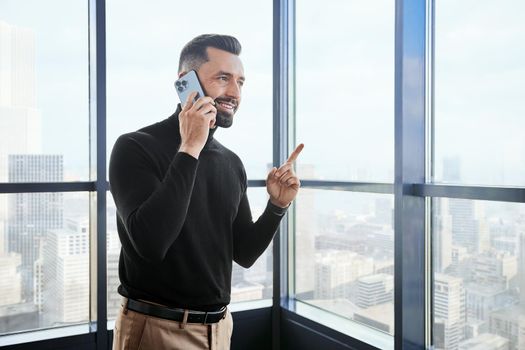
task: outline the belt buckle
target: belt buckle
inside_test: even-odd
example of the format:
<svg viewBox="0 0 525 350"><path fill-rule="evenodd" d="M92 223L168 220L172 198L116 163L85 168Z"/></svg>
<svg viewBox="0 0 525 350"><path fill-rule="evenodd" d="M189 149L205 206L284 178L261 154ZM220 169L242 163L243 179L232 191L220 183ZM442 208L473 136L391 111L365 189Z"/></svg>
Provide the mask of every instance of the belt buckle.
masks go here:
<svg viewBox="0 0 525 350"><path fill-rule="evenodd" d="M207 324L206 321L207 321L208 313L209 312L205 312L205 314L203 324Z"/></svg>

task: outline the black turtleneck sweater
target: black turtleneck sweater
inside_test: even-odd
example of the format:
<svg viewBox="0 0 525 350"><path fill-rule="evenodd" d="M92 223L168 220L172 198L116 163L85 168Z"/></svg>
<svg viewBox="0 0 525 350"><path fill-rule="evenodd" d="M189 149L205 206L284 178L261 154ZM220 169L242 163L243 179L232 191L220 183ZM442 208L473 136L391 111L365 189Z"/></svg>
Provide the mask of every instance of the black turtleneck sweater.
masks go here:
<svg viewBox="0 0 525 350"><path fill-rule="evenodd" d="M202 310L213 310L230 302L232 260L244 267L250 267L267 247L274 236L285 210L268 203L265 211L257 221L253 222L247 196L247 179L243 165L238 156L214 139L212 130L198 160L186 153L178 152L181 141L178 116L181 105L170 118L130 133L124 134L117 139L110 158L109 175L111 190L117 209L117 228L122 246L119 264L120 294L126 297L146 300L174 307Z"/></svg>

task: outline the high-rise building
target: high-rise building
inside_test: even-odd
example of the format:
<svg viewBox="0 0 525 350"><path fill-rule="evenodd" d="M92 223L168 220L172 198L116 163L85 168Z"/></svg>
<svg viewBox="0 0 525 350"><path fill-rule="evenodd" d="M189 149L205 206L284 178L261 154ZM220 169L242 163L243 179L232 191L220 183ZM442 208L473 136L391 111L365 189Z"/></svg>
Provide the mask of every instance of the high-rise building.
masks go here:
<svg viewBox="0 0 525 350"><path fill-rule="evenodd" d="M44 250L43 263L43 279L44 301L43 306L44 326L85 321L89 320L89 297L90 293L89 274L89 220L83 218L76 220L67 218L65 228L49 230Z"/></svg>
<svg viewBox="0 0 525 350"><path fill-rule="evenodd" d="M433 215L433 226L434 230L433 241L433 255L434 271L438 273L443 273L452 263L452 218L449 212L448 198L442 198L434 201L435 205L434 204L435 215Z"/></svg>
<svg viewBox="0 0 525 350"><path fill-rule="evenodd" d="M524 349L519 346L520 318L519 311L516 307L510 306L512 307L507 307L491 312L489 319L489 332L501 336L509 341L509 350L519 350Z"/></svg>
<svg viewBox="0 0 525 350"><path fill-rule="evenodd" d="M36 107L35 45L34 34L31 29L14 26L0 20L0 182L8 182L8 154L41 153L41 119L40 114ZM7 196L3 194L0 198L0 227L7 224ZM5 234L0 234L0 255L6 252L7 244Z"/></svg>
<svg viewBox="0 0 525 350"><path fill-rule="evenodd" d="M519 349L525 349L525 225L520 226L519 245L519 269L518 273L519 275L520 297L519 318L518 316L519 324L519 337L518 341Z"/></svg>
<svg viewBox="0 0 525 350"><path fill-rule="evenodd" d="M8 251L21 254L22 262L21 268L22 278L22 296L24 300L28 301L34 298L34 265L38 258L41 251L40 245L44 243L47 230L60 228L63 224L63 193L18 193L9 196L8 235ZM9 155L9 182L58 182L63 181L63 157L59 155L29 155Z"/></svg>
<svg viewBox="0 0 525 350"><path fill-rule="evenodd" d="M506 298L505 297L506 289L504 285L500 284L482 284L473 282L475 283L467 283L465 287L466 293L466 303L467 319L475 321L487 321L492 311L504 306Z"/></svg>
<svg viewBox="0 0 525 350"><path fill-rule="evenodd" d="M393 227L393 208L392 199L387 197L380 197L375 199L374 204L374 217L371 221L378 223L391 226Z"/></svg>
<svg viewBox="0 0 525 350"><path fill-rule="evenodd" d="M465 308L465 292L462 279L447 275L436 273L434 277L434 312L435 322L438 326L435 330L435 332L442 343L439 347L436 343L436 349L449 349L454 350L458 349L458 345L464 336L464 327L466 319Z"/></svg>
<svg viewBox="0 0 525 350"><path fill-rule="evenodd" d="M520 315L519 318L519 332L518 345L518 349L525 349L525 315Z"/></svg>
<svg viewBox="0 0 525 350"><path fill-rule="evenodd" d="M20 272L21 258L20 254L14 253L9 253L5 254L0 254L0 306L16 304L21 302L21 277Z"/></svg>
<svg viewBox="0 0 525 350"><path fill-rule="evenodd" d="M500 336L488 333L484 333L479 335L475 337L464 341L459 344L458 350L509 350L509 341L506 339Z"/></svg>
<svg viewBox="0 0 525 350"><path fill-rule="evenodd" d="M394 281L393 276L388 274L372 274L374 275L363 276L358 279L358 288L357 305L364 308L368 308L372 306L393 301Z"/></svg>
<svg viewBox="0 0 525 350"><path fill-rule="evenodd" d="M521 312L524 317L525 315L525 227L523 227L520 236L519 260L518 274L520 282L520 300Z"/></svg>
<svg viewBox="0 0 525 350"><path fill-rule="evenodd" d="M452 240L453 244L468 248L469 252L475 253L479 253L489 248L489 235L484 213L484 203L482 202L463 199L451 199L448 200L450 214L452 218L451 222L452 234Z"/></svg>
<svg viewBox="0 0 525 350"><path fill-rule="evenodd" d="M4 21L0 21L0 67L3 67L0 71L0 105L7 105L31 107L35 107L36 103L35 84L36 79L35 74L35 43L33 29L10 25Z"/></svg>
<svg viewBox="0 0 525 350"><path fill-rule="evenodd" d="M459 183L461 180L461 159L458 157L445 157L443 160L443 182L450 183Z"/></svg>
<svg viewBox="0 0 525 350"><path fill-rule="evenodd" d="M316 254L315 265L315 291L314 293L315 299L327 299L350 298L352 289L352 283L362 276L368 275L373 273L374 265L373 259L358 254L354 252L344 251L327 250Z"/></svg>
<svg viewBox="0 0 525 350"><path fill-rule="evenodd" d="M314 190L301 190L298 195L295 206L297 217L295 223L295 235L294 240L296 249L295 262L295 292L298 297L310 298L314 295L315 281L311 273L315 268L315 249L314 245L315 241L317 222L316 224L317 217L315 209L315 194ZM298 166L297 172L301 178L315 178L315 169L313 165L303 164Z"/></svg>
<svg viewBox="0 0 525 350"><path fill-rule="evenodd" d="M518 258L510 253L493 250L488 250L473 257L471 262L472 276L472 280L479 284L496 285L502 285L506 288L508 288L510 280L517 276L518 270Z"/></svg>

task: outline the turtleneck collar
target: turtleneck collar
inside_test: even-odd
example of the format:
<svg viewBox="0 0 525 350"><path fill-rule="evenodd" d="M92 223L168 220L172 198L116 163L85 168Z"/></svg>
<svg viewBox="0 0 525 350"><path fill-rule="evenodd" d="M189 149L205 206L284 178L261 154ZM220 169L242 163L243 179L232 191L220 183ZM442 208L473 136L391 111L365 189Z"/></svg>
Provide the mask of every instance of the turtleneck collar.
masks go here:
<svg viewBox="0 0 525 350"><path fill-rule="evenodd" d="M173 115L169 118L170 122L175 126L180 135L179 115L179 114L182 110L181 104L179 103L176 110ZM213 137L218 127L213 128L215 129L210 129L207 141L205 147L213 140Z"/></svg>

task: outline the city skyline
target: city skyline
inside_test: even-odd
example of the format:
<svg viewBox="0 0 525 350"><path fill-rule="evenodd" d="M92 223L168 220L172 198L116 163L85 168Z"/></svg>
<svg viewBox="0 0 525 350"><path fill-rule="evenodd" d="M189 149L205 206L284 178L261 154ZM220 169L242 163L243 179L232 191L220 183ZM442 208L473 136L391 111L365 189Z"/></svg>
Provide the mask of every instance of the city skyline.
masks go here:
<svg viewBox="0 0 525 350"><path fill-rule="evenodd" d="M523 348L525 344L525 207L521 204L438 198L433 200L432 227L434 290L434 341L436 349L464 350L483 344L494 350ZM66 77L57 75L57 83L50 84L49 57L54 57L52 46L38 40L42 32L49 33L38 19L34 29L21 27L0 17L0 69L0 100L0 182L56 182L87 179L88 169L87 30L66 20L66 25L77 29L69 35L83 38L74 49L75 63L64 70L74 76L65 85ZM295 259L295 291L297 299L388 334L394 335L394 235L393 222L394 196L307 189L301 192L296 204ZM89 322L89 196L84 193L65 195L61 193L27 194L0 194L0 278L12 281L9 285L0 283L0 333ZM379 137L342 127L338 129L334 140L357 139L356 145L370 145L369 152L350 153L341 167L338 158L328 157L331 145L318 146L315 126L324 127L311 112L318 108L316 95L307 89L308 78L337 74L346 67L334 65L321 71L305 60L307 49L297 57L303 74L298 77L298 138L304 137L313 150L296 166L302 178L393 181L393 116L383 114L372 125L386 119L392 125L383 128L366 125L369 131L380 130ZM525 141L511 132L509 138L498 142L500 153L478 154L446 144L443 130L467 129L457 127L476 120L468 116L458 124L446 119L437 119L435 181L458 183L521 184L525 176ZM175 63L164 61L152 72L139 69L133 86L155 86L151 93L142 95L138 88L130 96L140 96L141 106L124 106L119 91L127 81L123 78L133 67L117 67L126 50L117 46L108 57L108 150L118 134L162 119L174 105L174 92L168 89L166 76L175 74ZM250 178L263 178L271 161L271 105L267 100L271 90L271 59L256 58L247 44L246 62L253 66L254 83L247 95L237 130L219 132L217 137L241 151ZM232 280L232 302L272 297L272 250L267 250L252 269L246 270L234 266ZM114 222L115 209L108 198L107 250L108 317L114 317L121 300L117 294L119 245ZM255 219L262 211L267 197L263 188L251 189L250 200ZM55 95L69 86L83 86L77 91L69 91L60 102ZM58 125L72 126L73 132L57 137ZM120 34L118 23L113 23L116 32L108 35L108 43L114 43ZM511 112L505 118L509 128L519 124ZM254 133L266 136L265 141L252 142ZM169 53L188 38L178 38ZM364 111L368 101L365 97L357 111ZM485 155L490 161L490 172L482 160ZM358 124L360 115L356 113L349 119ZM155 106L148 117L144 118L148 106ZM436 111L447 110L448 106L439 104ZM257 117L249 122L245 117L251 113ZM448 84L436 86L441 93ZM129 120L119 115L129 113ZM263 43L271 43L270 35Z"/></svg>

